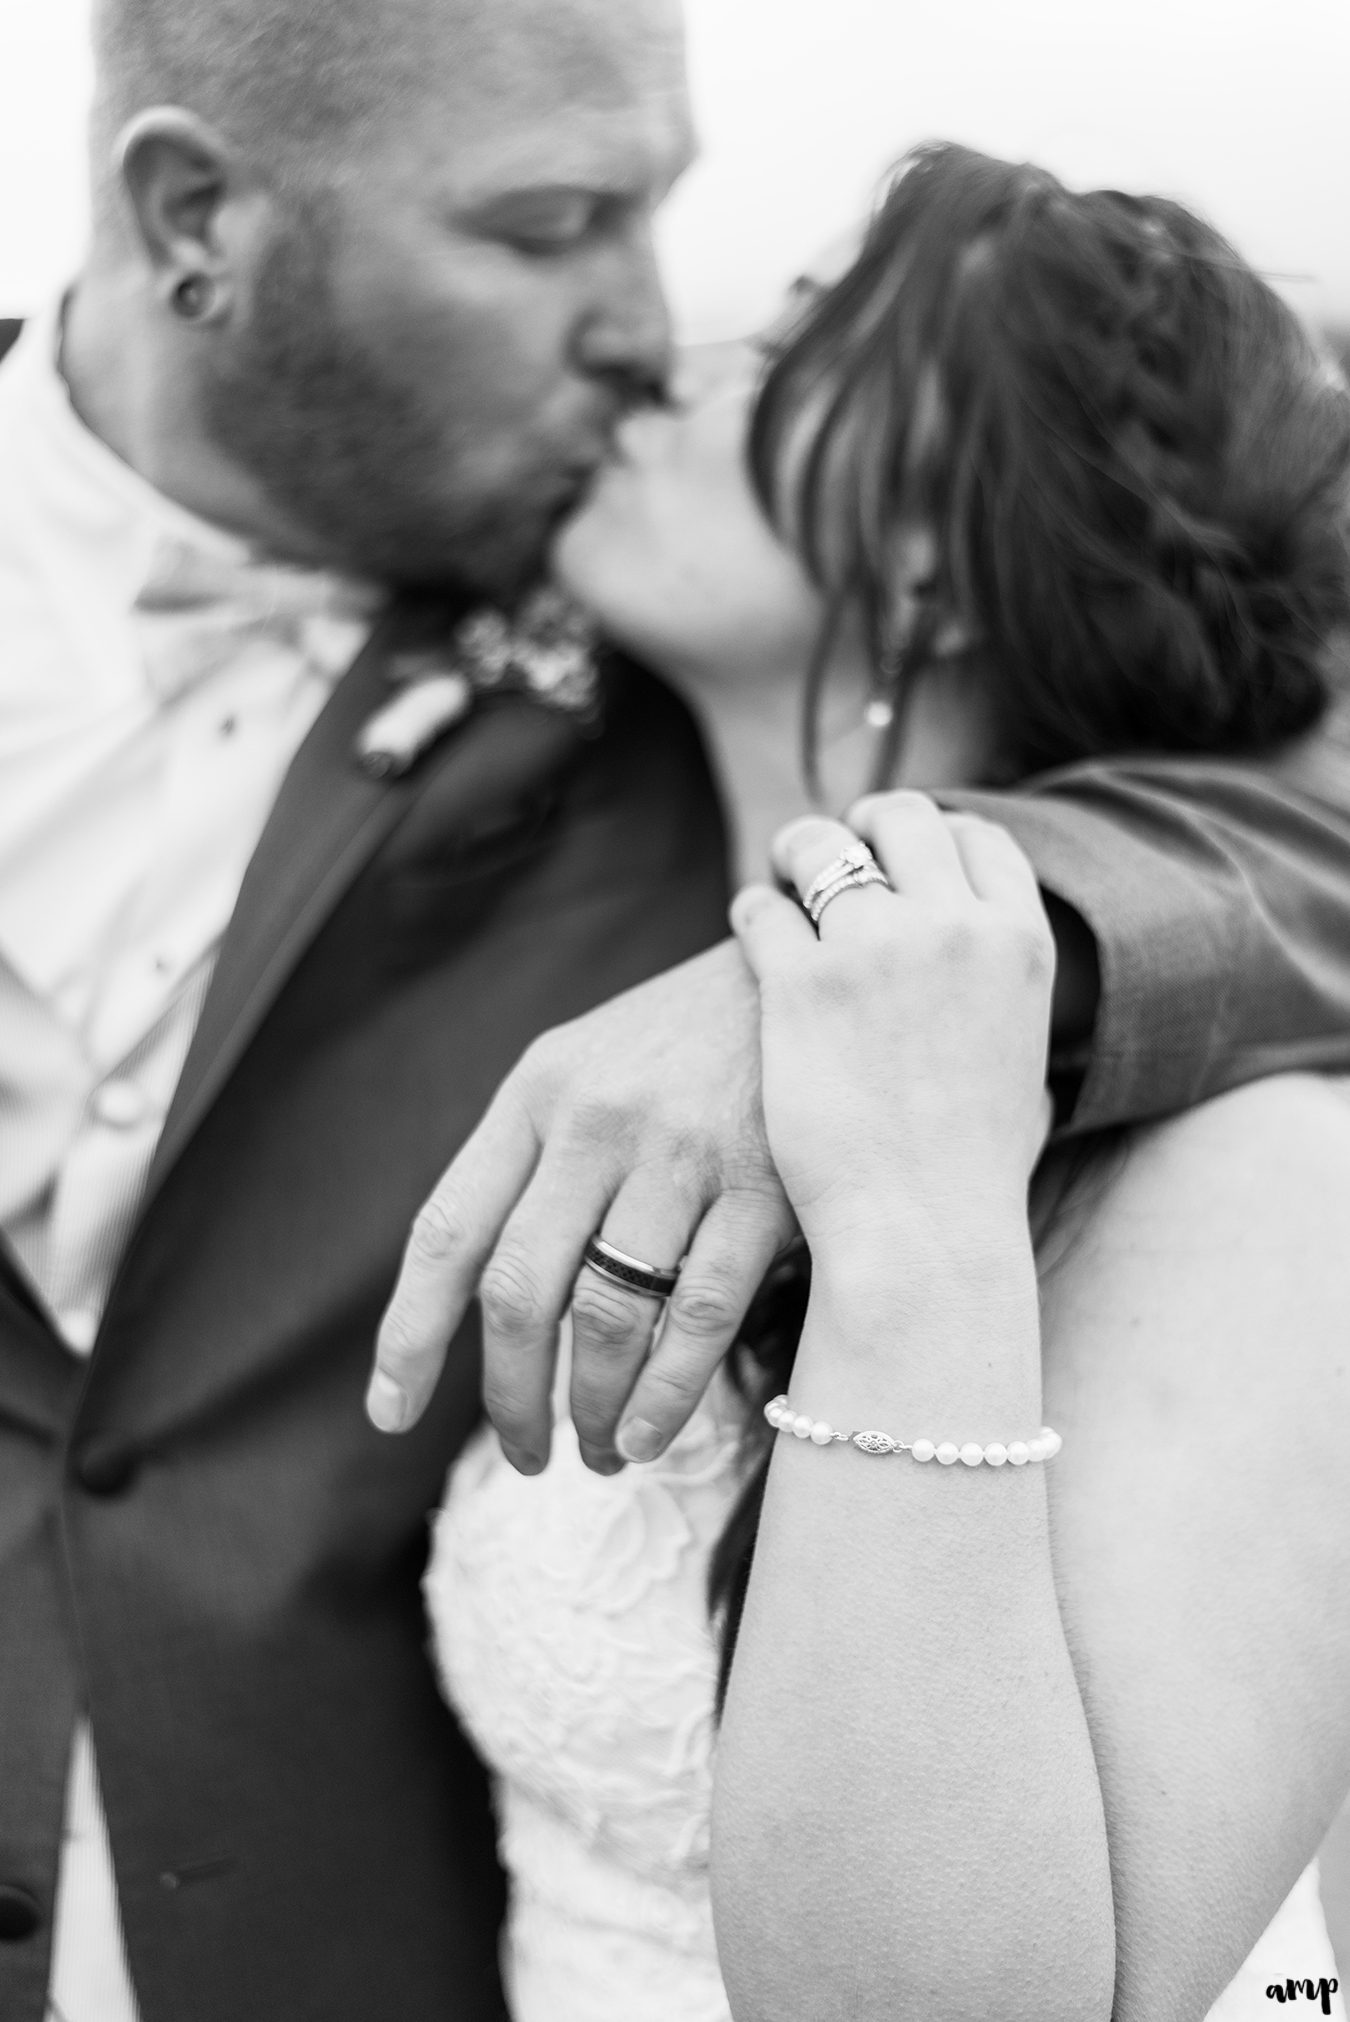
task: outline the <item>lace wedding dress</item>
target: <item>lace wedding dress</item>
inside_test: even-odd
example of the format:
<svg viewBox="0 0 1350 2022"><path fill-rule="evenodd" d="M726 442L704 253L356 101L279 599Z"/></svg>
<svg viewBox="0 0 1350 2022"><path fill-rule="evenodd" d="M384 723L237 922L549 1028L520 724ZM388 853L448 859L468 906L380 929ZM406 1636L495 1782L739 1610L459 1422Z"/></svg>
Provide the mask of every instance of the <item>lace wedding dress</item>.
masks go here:
<svg viewBox="0 0 1350 2022"><path fill-rule="evenodd" d="M428 1606L446 1690L496 1776L502 1854L513 1894L503 1959L514 2022L731 2022L714 1945L708 1878L716 1661L705 1596L708 1561L739 1484L738 1438L743 1408L721 1378L663 1460L605 1480L584 1469L565 1409L560 1407L551 1464L542 1477L522 1479L505 1463L493 1434L481 1433L452 1471L427 1577ZM1336 1977L1313 1869L1309 1869L1207 2022L1256 2022L1274 2012L1265 1987L1292 1977Z"/></svg>

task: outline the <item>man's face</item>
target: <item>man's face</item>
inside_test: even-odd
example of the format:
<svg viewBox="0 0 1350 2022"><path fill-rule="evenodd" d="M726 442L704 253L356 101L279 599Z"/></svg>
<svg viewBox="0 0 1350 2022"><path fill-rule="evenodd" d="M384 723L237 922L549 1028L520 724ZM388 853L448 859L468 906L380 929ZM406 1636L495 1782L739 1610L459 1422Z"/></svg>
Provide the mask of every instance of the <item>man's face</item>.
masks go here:
<svg viewBox="0 0 1350 2022"><path fill-rule="evenodd" d="M579 502L623 414L661 385L670 341L651 235L653 213L692 152L679 29L664 0L548 0L520 25L507 61L446 63L411 117L403 113L324 190L295 207L270 243L241 324L203 389L210 437L260 482L270 502L325 560L380 579L511 597L537 574L555 524ZM530 8L532 0L492 0L505 14Z"/></svg>

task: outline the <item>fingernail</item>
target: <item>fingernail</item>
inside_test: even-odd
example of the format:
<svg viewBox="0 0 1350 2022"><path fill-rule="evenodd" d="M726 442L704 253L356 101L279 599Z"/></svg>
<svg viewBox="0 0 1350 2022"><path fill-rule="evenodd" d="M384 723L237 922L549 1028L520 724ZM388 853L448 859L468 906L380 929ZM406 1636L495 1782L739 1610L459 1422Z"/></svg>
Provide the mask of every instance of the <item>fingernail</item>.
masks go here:
<svg viewBox="0 0 1350 2022"><path fill-rule="evenodd" d="M525 1476L531 1477L536 1476L544 1470L545 1461L536 1453L520 1450L509 1450L504 1447L503 1453L515 1470Z"/></svg>
<svg viewBox="0 0 1350 2022"><path fill-rule="evenodd" d="M616 1448L626 1460L636 1463L650 1462L659 1456L664 1446L663 1437L656 1427L643 1419L633 1419L622 1424L616 1437Z"/></svg>
<svg viewBox="0 0 1350 2022"><path fill-rule="evenodd" d="M625 1462L611 1449L599 1449L579 1443L581 1456L586 1467L591 1471L603 1476L612 1476L622 1471Z"/></svg>
<svg viewBox="0 0 1350 2022"><path fill-rule="evenodd" d="M407 1423L410 1415L410 1401L404 1390L382 1371L377 1371L370 1383L366 1399L366 1410L371 1423L381 1432L392 1433L401 1431Z"/></svg>

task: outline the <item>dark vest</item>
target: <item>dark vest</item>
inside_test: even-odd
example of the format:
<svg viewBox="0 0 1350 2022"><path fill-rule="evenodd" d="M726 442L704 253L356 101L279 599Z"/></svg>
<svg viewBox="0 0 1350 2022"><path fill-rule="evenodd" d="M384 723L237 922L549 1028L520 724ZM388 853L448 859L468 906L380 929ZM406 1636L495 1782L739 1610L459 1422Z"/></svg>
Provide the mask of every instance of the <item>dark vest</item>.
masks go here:
<svg viewBox="0 0 1350 2022"><path fill-rule="evenodd" d="M487 702L403 784L371 783L351 763L352 737L385 691L378 643L345 678L293 765L247 877L91 1362L67 1354L11 1266L0 1281L0 2019L42 2022L71 1727L83 1708L92 1722L128 1950L144 2022L497 2022L501 1892L484 1774L436 1691L418 1583L446 1468L480 1414L476 1325L458 1336L428 1418L409 1437L381 1438L361 1412L374 1335L414 1210L532 1036L706 946L724 930L724 836L700 741L683 707L638 669L611 668L603 734L521 698Z"/></svg>

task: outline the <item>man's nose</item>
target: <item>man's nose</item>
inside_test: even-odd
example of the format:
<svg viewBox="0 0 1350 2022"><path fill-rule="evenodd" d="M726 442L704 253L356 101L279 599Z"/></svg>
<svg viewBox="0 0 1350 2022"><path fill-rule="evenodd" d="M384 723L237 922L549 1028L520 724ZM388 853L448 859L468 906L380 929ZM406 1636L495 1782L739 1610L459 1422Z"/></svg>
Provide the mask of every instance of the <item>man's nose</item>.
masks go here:
<svg viewBox="0 0 1350 2022"><path fill-rule="evenodd" d="M664 396L672 365L673 349L670 318L651 232L645 229L628 240L606 264L603 292L579 329L576 344L576 363L587 375L615 385L627 400L644 401Z"/></svg>

